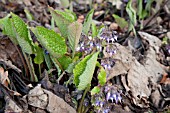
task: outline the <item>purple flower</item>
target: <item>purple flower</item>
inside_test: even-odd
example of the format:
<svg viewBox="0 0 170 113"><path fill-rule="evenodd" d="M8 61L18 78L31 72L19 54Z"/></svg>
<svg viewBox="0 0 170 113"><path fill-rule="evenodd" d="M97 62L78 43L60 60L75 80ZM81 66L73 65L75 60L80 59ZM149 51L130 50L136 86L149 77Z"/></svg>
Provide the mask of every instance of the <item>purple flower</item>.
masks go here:
<svg viewBox="0 0 170 113"><path fill-rule="evenodd" d="M115 99L119 100L117 101L121 103L122 99L121 95L119 94L121 93L117 93L117 98Z"/></svg>
<svg viewBox="0 0 170 113"><path fill-rule="evenodd" d="M100 102L100 107L102 108L104 106L105 102L103 101Z"/></svg>
<svg viewBox="0 0 170 113"><path fill-rule="evenodd" d="M128 2L130 0L123 0L123 2Z"/></svg>
<svg viewBox="0 0 170 113"><path fill-rule="evenodd" d="M111 69L111 65L108 65L107 68L109 71Z"/></svg>
<svg viewBox="0 0 170 113"><path fill-rule="evenodd" d="M45 54L48 55L50 53L46 50L45 49Z"/></svg>
<svg viewBox="0 0 170 113"><path fill-rule="evenodd" d="M106 109L104 109L102 113L109 113L110 109L108 108Z"/></svg>
<svg viewBox="0 0 170 113"><path fill-rule="evenodd" d="M88 106L89 104L89 103L88 99L85 99L84 102L84 106Z"/></svg>
<svg viewBox="0 0 170 113"><path fill-rule="evenodd" d="M115 41L117 41L118 35L117 31L112 31L112 36Z"/></svg>
<svg viewBox="0 0 170 113"><path fill-rule="evenodd" d="M120 101L121 104L122 98L119 92L118 93L116 89L110 89L106 94L106 101L110 101L109 100L113 103L114 101L117 105Z"/></svg>
<svg viewBox="0 0 170 113"><path fill-rule="evenodd" d="M96 46L97 50L102 51L102 47L100 43L96 44Z"/></svg>
<svg viewBox="0 0 170 113"><path fill-rule="evenodd" d="M104 90L105 93L107 93L110 89L109 85L108 87L107 85Z"/></svg>
<svg viewBox="0 0 170 113"><path fill-rule="evenodd" d="M170 54L170 45L168 45L166 46L166 50L168 54L169 56Z"/></svg>
<svg viewBox="0 0 170 113"><path fill-rule="evenodd" d="M112 94L111 99L113 103L115 101L117 105L116 99L117 100L116 96L117 98L117 95L115 94L116 93Z"/></svg>
<svg viewBox="0 0 170 113"><path fill-rule="evenodd" d="M106 99L108 102L111 96L111 92L109 91L106 96Z"/></svg>
<svg viewBox="0 0 170 113"><path fill-rule="evenodd" d="M89 47L93 47L94 45L93 41L90 41L89 45L91 46Z"/></svg>
<svg viewBox="0 0 170 113"><path fill-rule="evenodd" d="M96 106L99 106L100 105L100 101L98 99L95 103Z"/></svg>

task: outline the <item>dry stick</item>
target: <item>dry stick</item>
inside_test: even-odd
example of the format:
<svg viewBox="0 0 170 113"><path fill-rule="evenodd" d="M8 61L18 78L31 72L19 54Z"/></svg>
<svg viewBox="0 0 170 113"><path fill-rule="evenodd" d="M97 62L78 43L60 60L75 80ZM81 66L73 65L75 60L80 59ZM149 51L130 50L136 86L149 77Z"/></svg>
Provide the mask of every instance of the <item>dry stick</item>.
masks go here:
<svg viewBox="0 0 170 113"><path fill-rule="evenodd" d="M170 0L165 1L164 3L158 11L150 18L143 28L143 29L147 27L148 24L149 26L149 24L158 14L169 1Z"/></svg>

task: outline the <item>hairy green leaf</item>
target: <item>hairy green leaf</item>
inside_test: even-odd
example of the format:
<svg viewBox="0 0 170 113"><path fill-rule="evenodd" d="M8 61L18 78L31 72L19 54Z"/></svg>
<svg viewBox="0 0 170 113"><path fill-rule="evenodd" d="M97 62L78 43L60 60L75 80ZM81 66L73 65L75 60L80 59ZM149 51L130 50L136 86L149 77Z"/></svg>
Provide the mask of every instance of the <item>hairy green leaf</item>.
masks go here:
<svg viewBox="0 0 170 113"><path fill-rule="evenodd" d="M122 29L128 26L128 22L123 18L122 18L117 15L113 14L113 16L116 22L120 27Z"/></svg>
<svg viewBox="0 0 170 113"><path fill-rule="evenodd" d="M91 91L91 95L94 95L100 92L100 88L97 86L95 86Z"/></svg>
<svg viewBox="0 0 170 113"><path fill-rule="evenodd" d="M66 70L70 63L72 63L72 59L68 56L62 55L64 56L60 57L57 59L64 70Z"/></svg>
<svg viewBox="0 0 170 113"><path fill-rule="evenodd" d="M87 15L83 25L83 33L86 35L88 35L88 33L90 29L90 27L92 23L92 19L94 11L94 9L92 9Z"/></svg>
<svg viewBox="0 0 170 113"><path fill-rule="evenodd" d="M85 57L82 61L77 64L73 70L74 78L74 83L77 87L79 83L79 77L83 72L84 71L86 66L86 62L90 59L91 55L89 55Z"/></svg>
<svg viewBox="0 0 170 113"><path fill-rule="evenodd" d="M33 42L30 36L30 34L26 24L25 23L21 18L16 15L12 13L11 12L12 17L12 21L14 28L14 29L16 33L16 38L23 51L29 54L32 54L34 51Z"/></svg>
<svg viewBox="0 0 170 113"><path fill-rule="evenodd" d="M102 66L100 68L100 73L98 75L99 84L102 86L104 86L106 82L106 72Z"/></svg>
<svg viewBox="0 0 170 113"><path fill-rule="evenodd" d="M98 52L87 56L81 61L76 65L73 71L74 77L74 83L78 88L78 90L84 90L87 86L91 84L91 82L95 68L97 60L98 54Z"/></svg>
<svg viewBox="0 0 170 113"><path fill-rule="evenodd" d="M92 23L92 28L91 26L92 30L92 35L93 39L95 37L97 37L98 31L98 30L95 23L93 21Z"/></svg>
<svg viewBox="0 0 170 113"><path fill-rule="evenodd" d="M37 36L38 40L47 50L50 54L56 57L60 57L66 53L67 51L67 47L65 43L65 39L56 33L52 30L50 30L46 28L39 26L35 27L37 28L33 28L31 29L36 36Z"/></svg>
<svg viewBox="0 0 170 113"><path fill-rule="evenodd" d="M11 15L7 15L7 16L1 19L0 20L0 26L3 31L3 34L9 36L10 40L15 44L16 44L17 46L18 42L16 38L16 34L13 28L12 22L10 18L8 17Z"/></svg>
<svg viewBox="0 0 170 113"><path fill-rule="evenodd" d="M68 28L69 24L70 24L75 21L74 18L73 14L72 17L69 12L69 14L66 12L61 11L57 10L52 9L54 8L49 7L50 12L56 23L56 24L58 27L60 31L62 36L65 38L67 38L68 34Z"/></svg>
<svg viewBox="0 0 170 113"><path fill-rule="evenodd" d="M39 64L41 64L44 60L43 52L42 48L39 47L37 42L36 44L35 42L35 46L34 46L36 51L35 52L36 57L34 59L34 63Z"/></svg>
<svg viewBox="0 0 170 113"><path fill-rule="evenodd" d="M77 19L77 17L75 13L68 9L64 9L65 13L66 11L68 15L72 16L73 20L76 21Z"/></svg>
<svg viewBox="0 0 170 113"><path fill-rule="evenodd" d="M71 48L73 52L73 57L75 53L75 51L79 42L80 36L81 36L82 28L82 24L76 21L77 22L74 22L68 26L68 37L70 48Z"/></svg>

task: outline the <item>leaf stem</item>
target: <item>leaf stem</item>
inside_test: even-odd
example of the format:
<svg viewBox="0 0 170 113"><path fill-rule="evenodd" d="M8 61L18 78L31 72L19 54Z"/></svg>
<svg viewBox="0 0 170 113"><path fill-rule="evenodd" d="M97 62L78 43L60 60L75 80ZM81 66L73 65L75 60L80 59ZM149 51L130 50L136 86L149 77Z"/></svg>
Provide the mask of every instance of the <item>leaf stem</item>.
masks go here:
<svg viewBox="0 0 170 113"><path fill-rule="evenodd" d="M24 67L26 72L26 76L28 77L28 69L22 55L20 51L17 46L13 43L13 44L17 51L20 57Z"/></svg>
<svg viewBox="0 0 170 113"><path fill-rule="evenodd" d="M80 104L78 108L78 113L83 113L82 109L84 100L87 93L90 89L90 83L85 90L83 94L82 98L80 102Z"/></svg>
<svg viewBox="0 0 170 113"><path fill-rule="evenodd" d="M63 71L63 72L59 77L57 80L58 85L60 81L63 77L65 73L65 71Z"/></svg>
<svg viewBox="0 0 170 113"><path fill-rule="evenodd" d="M39 77L41 77L41 64L38 64L39 68Z"/></svg>
<svg viewBox="0 0 170 113"><path fill-rule="evenodd" d="M62 71L64 72L64 70L59 62L57 58L54 58L54 60Z"/></svg>
<svg viewBox="0 0 170 113"><path fill-rule="evenodd" d="M28 58L25 52L22 51L26 62L29 70L30 72L31 77L31 81L33 81L37 82L38 80L35 74L32 69L34 67L31 67L31 65L29 61L28 62ZM30 56L29 55L29 59L32 61Z"/></svg>

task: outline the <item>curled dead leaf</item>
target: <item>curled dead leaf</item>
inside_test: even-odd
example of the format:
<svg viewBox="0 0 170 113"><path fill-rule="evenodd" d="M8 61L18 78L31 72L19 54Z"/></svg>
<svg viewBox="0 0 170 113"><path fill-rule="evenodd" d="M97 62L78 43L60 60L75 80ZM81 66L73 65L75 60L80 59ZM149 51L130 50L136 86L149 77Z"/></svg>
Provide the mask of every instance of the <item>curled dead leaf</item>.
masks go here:
<svg viewBox="0 0 170 113"><path fill-rule="evenodd" d="M0 68L0 82L7 87L8 85L9 83L10 85L10 81L8 77L8 71L4 71L4 70L1 66Z"/></svg>

